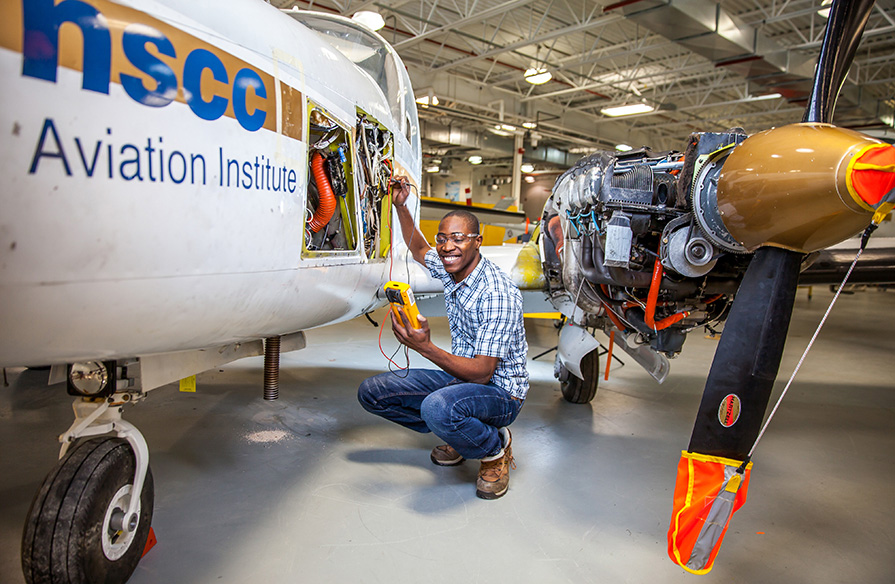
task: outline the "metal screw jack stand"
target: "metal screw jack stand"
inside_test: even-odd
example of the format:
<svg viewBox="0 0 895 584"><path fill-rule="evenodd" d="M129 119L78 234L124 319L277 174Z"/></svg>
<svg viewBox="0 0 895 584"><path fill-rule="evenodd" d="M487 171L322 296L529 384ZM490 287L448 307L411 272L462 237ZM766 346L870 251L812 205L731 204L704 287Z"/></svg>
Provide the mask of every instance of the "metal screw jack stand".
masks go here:
<svg viewBox="0 0 895 584"><path fill-rule="evenodd" d="M264 400L274 400L278 399L279 393L279 375L280 337L276 336L265 339L264 381Z"/></svg>

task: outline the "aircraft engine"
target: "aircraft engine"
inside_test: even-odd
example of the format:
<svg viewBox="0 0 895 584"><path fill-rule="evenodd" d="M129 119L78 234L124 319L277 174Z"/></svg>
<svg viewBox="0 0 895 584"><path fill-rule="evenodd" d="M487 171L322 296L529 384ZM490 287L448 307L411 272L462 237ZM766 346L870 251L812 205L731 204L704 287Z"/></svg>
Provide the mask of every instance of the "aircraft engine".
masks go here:
<svg viewBox="0 0 895 584"><path fill-rule="evenodd" d="M745 502L748 474L781 361L801 271L815 252L862 232L861 252L876 227L895 206L895 147L856 132L831 125L836 101L874 5L873 0L833 0L803 121L747 136L743 130L691 134L683 154L643 149L630 153L598 152L578 162L559 178L543 212L542 256L550 301L566 318L558 344L555 370L566 400L582 404L594 398L599 376L599 345L587 328L602 328L616 344L661 383L669 371L667 357L677 355L691 329L727 321L709 372L688 448L682 456L668 541L670 558L688 572L703 574L709 572L733 512ZM693 475L693 460L710 460L716 465ZM694 498L693 482L711 486L711 493ZM702 504L703 499L729 502L728 507ZM709 477L724 466L725 480ZM704 530L709 519L718 529Z"/></svg>
<svg viewBox="0 0 895 584"><path fill-rule="evenodd" d="M687 331L723 321L755 249L769 245L806 254L831 245L865 229L875 210L873 206L891 189L892 176L869 187L858 176L895 161L895 148L858 133L821 123L800 123L748 136L741 130L692 134L684 153L641 150L625 153L601 151L582 159L559 178L544 211L544 265L555 306L576 307L579 315L563 310L576 323L634 333L637 345L648 345L654 351L672 358L681 350Z"/></svg>
<svg viewBox="0 0 895 584"><path fill-rule="evenodd" d="M563 295L584 314L588 324L602 327L636 331L639 344L647 344L655 351L673 357L681 350L687 330L722 320L749 258L743 252L720 247L715 234L707 232L693 210L689 185L696 163L719 150L737 145L747 137L740 131L694 134L686 155L672 152L658 153L645 149L626 153L598 152L583 159L559 178L543 214L545 271L554 300Z"/></svg>

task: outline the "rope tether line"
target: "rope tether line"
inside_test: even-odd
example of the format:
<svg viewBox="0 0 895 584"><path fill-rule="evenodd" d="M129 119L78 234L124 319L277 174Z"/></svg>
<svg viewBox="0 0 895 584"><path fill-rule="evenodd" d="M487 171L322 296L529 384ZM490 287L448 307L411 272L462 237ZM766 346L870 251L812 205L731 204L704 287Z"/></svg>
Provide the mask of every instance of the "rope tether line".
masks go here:
<svg viewBox="0 0 895 584"><path fill-rule="evenodd" d="M841 284L837 289L831 302L797 364L767 419L764 424L745 460L736 471L741 474L751 459L758 445L792 383L827 319L834 305L855 267L868 242L870 236L878 225L872 222L864 231L859 249Z"/></svg>

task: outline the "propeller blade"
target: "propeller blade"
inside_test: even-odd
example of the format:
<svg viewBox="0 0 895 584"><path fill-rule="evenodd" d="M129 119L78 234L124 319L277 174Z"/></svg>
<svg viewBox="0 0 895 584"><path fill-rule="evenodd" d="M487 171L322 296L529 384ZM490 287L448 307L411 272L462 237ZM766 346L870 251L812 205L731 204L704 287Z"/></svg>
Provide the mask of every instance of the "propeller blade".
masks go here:
<svg viewBox="0 0 895 584"><path fill-rule="evenodd" d="M688 450L740 460L745 459L758 435L783 352L803 254L776 247L761 247L754 255L735 299L708 377ZM841 88L873 6L873 0L833 0L810 95L803 121L829 123Z"/></svg>
<svg viewBox="0 0 895 584"><path fill-rule="evenodd" d="M758 179L747 186L736 180L737 168L725 165L718 183L718 207L726 211L725 228L743 228L755 240L747 249L758 247L738 289L711 367L688 448L679 465L672 518L668 533L669 555L674 562L692 573L703 574L710 571L734 511L745 503L751 454L760 430L780 365L792 312L803 254L790 249L811 250L808 246L771 247L780 244L763 233L771 216L782 218L783 233L798 231L798 212L805 207L801 197L793 197L792 181L781 180L793 167L785 163L771 172L755 171L764 166L764 159L781 159L781 141L770 144L748 137L727 159L730 164L738 153L746 157L745 176ZM783 127L826 133L837 128L825 125L831 122L835 103L873 5L873 0L833 0L812 89L803 121L810 123ZM747 220L735 211L737 194L743 195L738 202L761 210ZM823 184L818 183L806 189L809 205L823 198ZM792 150L815 154L814 148L824 151L824 144L812 143ZM827 223L849 231L846 220L838 218ZM722 182L731 188L722 201ZM780 211L788 205L793 207L788 215ZM867 149L877 155L875 143ZM733 238L742 245L743 237ZM835 163L826 170L839 168ZM887 183L874 188L887 188Z"/></svg>
<svg viewBox="0 0 895 584"><path fill-rule="evenodd" d="M761 247L755 253L736 296L709 374L688 451L745 460L758 434L778 370L788 330L803 254L776 247ZM873 5L873 0L833 0L810 97L803 121L830 123L839 91L845 79Z"/></svg>
<svg viewBox="0 0 895 584"><path fill-rule="evenodd" d="M778 248L766 247L756 251L736 296L713 360L688 450L741 461L745 459L757 437L779 367L789 324L797 286L802 254Z"/></svg>
<svg viewBox="0 0 895 584"><path fill-rule="evenodd" d="M844 82L874 4L874 0L833 0L823 41L816 68L812 89L802 121L809 122L831 123L836 101L840 90Z"/></svg>

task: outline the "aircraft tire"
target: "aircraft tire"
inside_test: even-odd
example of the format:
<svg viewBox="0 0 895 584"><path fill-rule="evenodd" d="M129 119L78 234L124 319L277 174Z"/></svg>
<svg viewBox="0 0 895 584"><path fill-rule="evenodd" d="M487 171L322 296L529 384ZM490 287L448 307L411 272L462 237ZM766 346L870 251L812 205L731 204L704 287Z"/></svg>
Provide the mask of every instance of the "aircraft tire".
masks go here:
<svg viewBox="0 0 895 584"><path fill-rule="evenodd" d="M598 388L599 380L599 348L585 355L581 361L581 371L584 376L584 380L579 379L571 373L567 375L567 380L561 382L561 389L564 399L572 403L581 404L589 403L595 396Z"/></svg>
<svg viewBox="0 0 895 584"><path fill-rule="evenodd" d="M154 488L151 471L147 471L141 496L138 525L132 537L122 537L110 527L111 517L117 509L125 511L135 471L135 455L126 440L109 436L80 441L49 473L35 496L28 514L22 541L22 565L27 584L62 582L74 584L125 583L141 558L148 537L153 509Z"/></svg>

